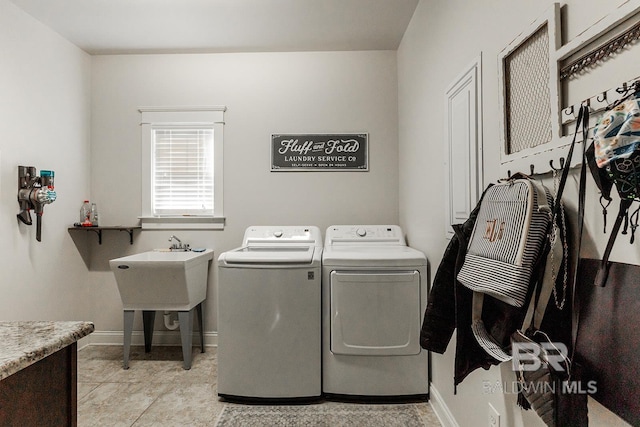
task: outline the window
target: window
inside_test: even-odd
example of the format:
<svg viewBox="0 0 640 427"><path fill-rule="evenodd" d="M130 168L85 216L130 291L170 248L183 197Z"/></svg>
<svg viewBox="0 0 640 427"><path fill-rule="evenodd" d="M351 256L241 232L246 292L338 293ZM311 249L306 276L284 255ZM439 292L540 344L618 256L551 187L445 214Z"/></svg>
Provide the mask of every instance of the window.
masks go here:
<svg viewBox="0 0 640 427"><path fill-rule="evenodd" d="M214 196L213 185L213 133L213 127L209 125L181 127L173 126L152 126L152 212L154 216L171 215L213 215Z"/></svg>
<svg viewBox="0 0 640 427"><path fill-rule="evenodd" d="M223 119L224 107L170 108L147 108L141 108L142 148L142 213L140 218L143 228L168 229L208 229L223 228L224 224L222 187Z"/></svg>

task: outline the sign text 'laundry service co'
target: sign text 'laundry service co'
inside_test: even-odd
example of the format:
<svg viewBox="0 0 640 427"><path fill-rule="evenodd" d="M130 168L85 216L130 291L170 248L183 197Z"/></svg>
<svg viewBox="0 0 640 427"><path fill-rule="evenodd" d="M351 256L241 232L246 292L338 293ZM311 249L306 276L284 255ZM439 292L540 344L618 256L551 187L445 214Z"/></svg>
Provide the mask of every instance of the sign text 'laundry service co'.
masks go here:
<svg viewBox="0 0 640 427"><path fill-rule="evenodd" d="M368 171L368 134L273 134L271 143L272 161L271 171L309 170L320 171Z"/></svg>

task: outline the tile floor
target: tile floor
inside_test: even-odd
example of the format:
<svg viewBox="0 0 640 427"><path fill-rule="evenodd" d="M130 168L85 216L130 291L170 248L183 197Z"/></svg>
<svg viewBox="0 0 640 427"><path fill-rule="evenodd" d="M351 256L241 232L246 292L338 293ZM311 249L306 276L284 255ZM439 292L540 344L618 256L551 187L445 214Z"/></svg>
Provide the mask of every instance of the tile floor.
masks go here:
<svg viewBox="0 0 640 427"><path fill-rule="evenodd" d="M107 426L111 427L122 426L132 427L153 426L214 426L219 415L224 407L232 404L219 401L217 397L216 381L217 365L215 347L208 347L206 353L200 353L199 348L195 346L192 368L188 371L182 370L182 355L180 347L154 347L151 353L145 353L143 347L131 347L130 370L122 370L122 346L87 346L78 352L78 427ZM414 403L426 427L441 426L429 403Z"/></svg>

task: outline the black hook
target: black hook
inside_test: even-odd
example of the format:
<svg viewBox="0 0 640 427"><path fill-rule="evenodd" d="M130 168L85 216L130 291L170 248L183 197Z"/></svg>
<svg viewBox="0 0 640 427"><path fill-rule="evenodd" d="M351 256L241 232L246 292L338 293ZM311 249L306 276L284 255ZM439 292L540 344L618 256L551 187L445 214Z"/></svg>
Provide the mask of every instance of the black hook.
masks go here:
<svg viewBox="0 0 640 427"><path fill-rule="evenodd" d="M530 164L530 173L531 171L530 175L533 176L534 174L534 165L532 164Z"/></svg>
<svg viewBox="0 0 640 427"><path fill-rule="evenodd" d="M572 106L568 107L562 111L567 115L571 115L575 118L573 119L577 118L575 116L574 109L574 105L570 105Z"/></svg>
<svg viewBox="0 0 640 427"><path fill-rule="evenodd" d="M615 108L630 97L630 95L637 96L640 91L640 81L635 81L630 87L626 82L622 83L622 86L617 88L616 91L617 93L621 94L620 98L608 105L607 108L609 110Z"/></svg>
<svg viewBox="0 0 640 427"><path fill-rule="evenodd" d="M625 95L629 92L629 89L626 82L625 81L622 85L622 87L618 87L616 90L616 91L624 96Z"/></svg>
<svg viewBox="0 0 640 427"><path fill-rule="evenodd" d="M602 94L597 96L597 101L600 102L606 102L608 103L607 95L607 91L603 91Z"/></svg>
<svg viewBox="0 0 640 427"><path fill-rule="evenodd" d="M559 161L560 163L560 168L555 168L553 164L553 158L549 163L551 168L555 171L560 171L564 169L565 162L565 158L564 157L560 157Z"/></svg>

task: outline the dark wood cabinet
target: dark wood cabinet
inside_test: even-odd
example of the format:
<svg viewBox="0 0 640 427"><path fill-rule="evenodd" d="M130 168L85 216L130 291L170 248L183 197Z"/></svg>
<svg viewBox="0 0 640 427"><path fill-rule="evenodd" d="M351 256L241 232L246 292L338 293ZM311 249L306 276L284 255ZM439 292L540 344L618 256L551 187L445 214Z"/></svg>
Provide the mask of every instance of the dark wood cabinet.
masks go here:
<svg viewBox="0 0 640 427"><path fill-rule="evenodd" d="M5 427L44 427L77 426L77 342L67 346L30 365L0 381L0 426Z"/></svg>

